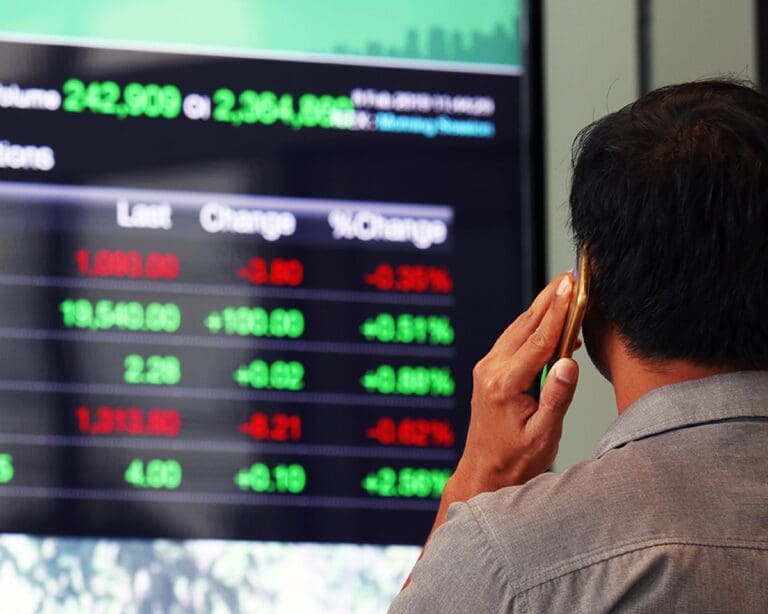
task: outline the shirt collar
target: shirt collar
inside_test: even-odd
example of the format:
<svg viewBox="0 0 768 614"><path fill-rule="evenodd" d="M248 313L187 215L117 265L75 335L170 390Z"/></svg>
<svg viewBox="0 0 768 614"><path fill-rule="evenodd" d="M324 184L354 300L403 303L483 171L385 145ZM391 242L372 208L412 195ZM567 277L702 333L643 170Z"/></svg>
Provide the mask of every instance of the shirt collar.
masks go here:
<svg viewBox="0 0 768 614"><path fill-rule="evenodd" d="M672 430L704 423L736 418L753 417L768 418L768 371L745 371L728 373L661 387L649 392L634 403L615 420L600 441L592 457L599 458L607 452L633 441Z"/></svg>

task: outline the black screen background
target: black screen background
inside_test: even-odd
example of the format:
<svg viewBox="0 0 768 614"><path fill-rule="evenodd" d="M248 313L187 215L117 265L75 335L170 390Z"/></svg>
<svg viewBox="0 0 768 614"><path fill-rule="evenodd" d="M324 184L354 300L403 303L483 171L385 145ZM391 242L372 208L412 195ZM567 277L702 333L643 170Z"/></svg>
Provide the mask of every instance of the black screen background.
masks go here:
<svg viewBox="0 0 768 614"><path fill-rule="evenodd" d="M531 249L538 241L522 198L529 190L522 169L530 167L524 135L531 127L521 125L525 92L522 77L297 62L160 54L133 51L2 43L0 53L12 52L22 61L25 83L58 89L66 78L173 83L185 91L211 91L218 87L264 89L276 91L345 94L356 87L493 96L496 103L496 135L492 140L310 129L295 131L280 125L235 127L208 122L132 118L123 120L86 113L76 115L4 109L0 118L0 137L14 143L50 145L56 152L56 168L46 174L0 169L1 180L318 198L448 205L454 209L455 245L448 260L455 282L456 369L456 423L461 433L468 420L472 365L489 349L494 339L522 309L531 292ZM191 512L186 505L173 503L75 502L65 500L16 506L18 502L6 500L0 510L0 528L5 531L100 536L211 537L380 543L422 543L432 523L434 510L314 510L310 516L300 509L203 506ZM63 257L54 246L39 246L53 262ZM78 450L65 460L70 464L77 455L99 452ZM12 81L15 75L0 75L0 81ZM334 267L344 267L343 258L336 258ZM455 444L458 455L463 436Z"/></svg>

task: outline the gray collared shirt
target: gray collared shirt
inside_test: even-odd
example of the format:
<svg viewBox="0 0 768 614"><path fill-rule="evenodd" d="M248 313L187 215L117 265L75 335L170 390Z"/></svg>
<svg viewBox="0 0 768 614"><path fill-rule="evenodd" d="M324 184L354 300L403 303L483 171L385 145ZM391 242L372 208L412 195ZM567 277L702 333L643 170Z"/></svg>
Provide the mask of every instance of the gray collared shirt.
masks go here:
<svg viewBox="0 0 768 614"><path fill-rule="evenodd" d="M390 612L601 612L619 610L638 612L768 612L768 372L738 372L662 387L644 396L616 419L600 442L593 458L562 473L546 473L523 485L506 488L450 506L447 522L435 532L413 573L411 583L392 604Z"/></svg>

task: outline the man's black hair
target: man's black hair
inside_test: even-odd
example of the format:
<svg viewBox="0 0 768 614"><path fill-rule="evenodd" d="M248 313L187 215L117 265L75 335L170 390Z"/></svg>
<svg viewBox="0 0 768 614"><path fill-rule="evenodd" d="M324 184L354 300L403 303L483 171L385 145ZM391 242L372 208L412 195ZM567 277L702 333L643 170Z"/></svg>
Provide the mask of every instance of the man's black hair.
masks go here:
<svg viewBox="0 0 768 614"><path fill-rule="evenodd" d="M570 200L571 224L577 244L587 243L593 270L592 288L596 306L627 342L634 355L654 361L681 359L704 365L750 368L768 367L768 97L736 81L714 80L663 87L586 127L577 138L574 150L574 173Z"/></svg>

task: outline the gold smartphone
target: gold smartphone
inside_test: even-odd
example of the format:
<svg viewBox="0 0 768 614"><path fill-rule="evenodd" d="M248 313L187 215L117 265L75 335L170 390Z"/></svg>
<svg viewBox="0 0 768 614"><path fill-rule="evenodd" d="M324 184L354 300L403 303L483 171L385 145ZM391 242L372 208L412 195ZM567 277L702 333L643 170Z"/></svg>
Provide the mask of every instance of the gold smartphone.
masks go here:
<svg viewBox="0 0 768 614"><path fill-rule="evenodd" d="M550 367L558 360L562 358L571 358L581 329L589 298L590 276L586 246L582 246L579 250L576 266L574 268L573 273L576 279L576 286L571 296L571 301L557 351L550 362L543 368L539 382L539 391L543 388Z"/></svg>
<svg viewBox="0 0 768 614"><path fill-rule="evenodd" d="M576 279L576 286L573 292L566 320L555 359L570 358L573 353L581 328L589 297L589 288L590 284L588 260L586 247L582 246L579 250L577 264L574 271Z"/></svg>

